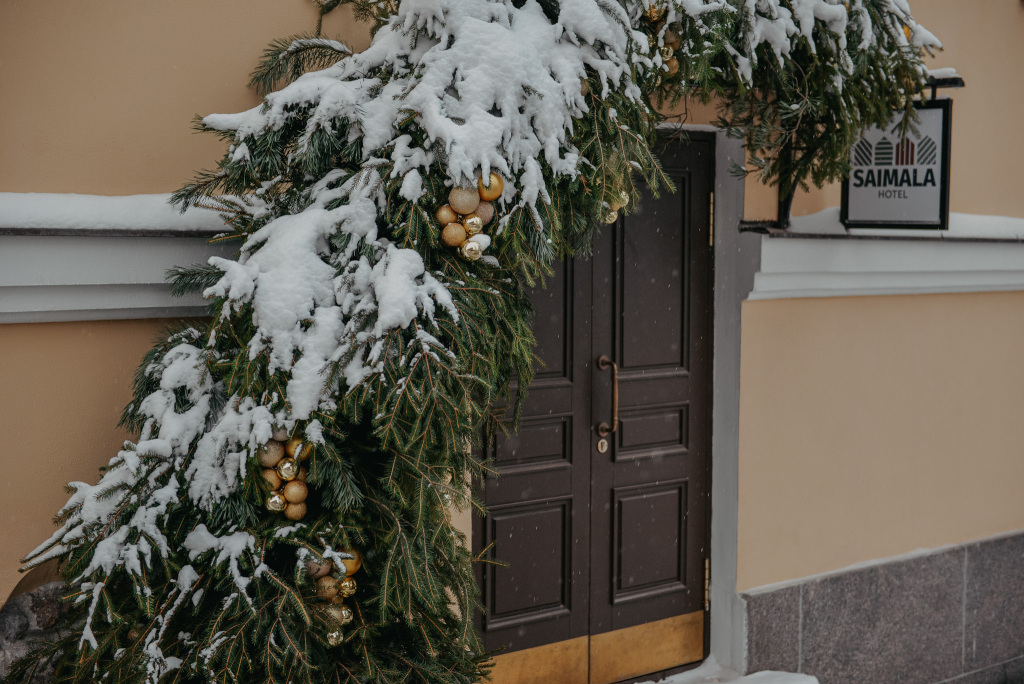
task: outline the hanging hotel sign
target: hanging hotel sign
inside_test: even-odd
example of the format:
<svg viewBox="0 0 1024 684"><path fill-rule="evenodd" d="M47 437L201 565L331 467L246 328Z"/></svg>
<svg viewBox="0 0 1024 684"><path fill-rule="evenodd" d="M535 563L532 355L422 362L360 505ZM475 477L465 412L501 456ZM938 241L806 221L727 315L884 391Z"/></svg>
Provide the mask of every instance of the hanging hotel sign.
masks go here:
<svg viewBox="0 0 1024 684"><path fill-rule="evenodd" d="M897 120L886 128L870 127L851 149L851 171L842 188L841 222L848 228L911 228L945 230L948 226L948 204L950 153L950 132L952 100L944 99L916 104L920 119L916 131L907 131L905 138L900 136Z"/></svg>

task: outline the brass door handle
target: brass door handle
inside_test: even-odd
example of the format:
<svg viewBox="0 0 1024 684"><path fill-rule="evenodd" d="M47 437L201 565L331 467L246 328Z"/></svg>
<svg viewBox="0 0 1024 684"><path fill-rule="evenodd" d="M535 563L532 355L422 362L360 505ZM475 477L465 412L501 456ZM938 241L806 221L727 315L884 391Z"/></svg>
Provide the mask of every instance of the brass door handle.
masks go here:
<svg viewBox="0 0 1024 684"><path fill-rule="evenodd" d="M619 422L618 413L619 396L618 367L616 363L607 355L601 355L597 361L597 367L601 370L605 370L610 367L612 371L612 425L602 421L597 428L598 436L605 437L617 431Z"/></svg>

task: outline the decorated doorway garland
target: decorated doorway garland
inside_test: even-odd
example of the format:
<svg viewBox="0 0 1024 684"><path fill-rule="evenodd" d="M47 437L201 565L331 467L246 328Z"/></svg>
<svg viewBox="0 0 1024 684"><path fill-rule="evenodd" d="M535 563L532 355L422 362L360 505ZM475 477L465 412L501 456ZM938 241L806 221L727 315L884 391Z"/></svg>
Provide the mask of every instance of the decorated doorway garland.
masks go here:
<svg viewBox="0 0 1024 684"><path fill-rule="evenodd" d="M721 126L746 140L751 167L787 194L803 183L837 178L857 131L906 111L925 76L920 52L939 43L912 18L905 0L489 0L353 0L359 15L373 23L374 42L361 54L317 33L285 39L270 46L252 81L266 99L252 111L201 118L198 127L221 136L229 148L219 164L176 193L179 206L201 205L222 212L239 257L175 271L174 291L205 293L213 319L174 331L143 360L122 423L140 436L115 454L96 485L74 482L54 535L26 558L27 567L59 558L73 609L68 634L21 663L21 674L50 663L60 682L472 682L485 675L487 660L471 622L478 599L466 539L451 524L450 510L474 506L469 487L486 473L472 448L504 427L503 402L530 383L533 340L526 287L542 280L556 259L587 254L593 233L635 204L641 187L670 191L652 150L660 110L685 97L721 103ZM321 15L340 3L322 2Z"/></svg>

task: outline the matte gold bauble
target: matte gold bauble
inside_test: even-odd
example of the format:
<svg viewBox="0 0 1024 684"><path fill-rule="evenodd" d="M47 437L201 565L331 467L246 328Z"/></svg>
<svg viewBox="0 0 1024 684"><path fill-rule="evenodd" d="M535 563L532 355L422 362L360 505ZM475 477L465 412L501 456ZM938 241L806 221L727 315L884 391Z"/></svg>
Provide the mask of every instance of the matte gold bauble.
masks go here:
<svg viewBox="0 0 1024 684"><path fill-rule="evenodd" d="M345 574L349 576L353 575L361 568L362 560L361 556L358 551L351 549L343 549L342 552L353 556L353 558L346 558L342 560L345 566Z"/></svg>
<svg viewBox="0 0 1024 684"><path fill-rule="evenodd" d="M290 504L296 504L304 502L308 495L308 486L303 482L296 479L287 483L283 489L283 494Z"/></svg>
<svg viewBox="0 0 1024 684"><path fill-rule="evenodd" d="M491 222L494 217L495 211L494 206L489 202L481 202L473 213L480 217L485 226Z"/></svg>
<svg viewBox="0 0 1024 684"><path fill-rule="evenodd" d="M287 502L283 495L278 492L273 492L268 495L265 501L265 506L269 511L276 512L281 512L286 508Z"/></svg>
<svg viewBox="0 0 1024 684"><path fill-rule="evenodd" d="M681 40L678 34L670 27L663 33L663 41L665 45L677 51L681 46Z"/></svg>
<svg viewBox="0 0 1024 684"><path fill-rule="evenodd" d="M465 241L467 234L465 227L461 223L453 222L446 225L443 230L441 237L444 244L450 247L458 247Z"/></svg>
<svg viewBox="0 0 1024 684"><path fill-rule="evenodd" d="M492 201L500 197L503 191L503 180L499 174L491 172L488 177L486 186L482 177L478 181L479 198L486 201Z"/></svg>
<svg viewBox="0 0 1024 684"><path fill-rule="evenodd" d="M258 457L260 463L263 467L270 468L274 467L285 455L284 445L280 442L272 440L265 444L259 452Z"/></svg>
<svg viewBox="0 0 1024 684"><path fill-rule="evenodd" d="M470 261L475 261L480 259L483 253L483 250L480 244L474 241L468 240L460 246L460 253L462 257Z"/></svg>
<svg viewBox="0 0 1024 684"><path fill-rule="evenodd" d="M464 217L463 221L463 225L467 234L471 236L475 235L481 232L483 228L483 222L481 217L474 213L472 213Z"/></svg>
<svg viewBox="0 0 1024 684"><path fill-rule="evenodd" d="M307 507L305 503L288 503L284 511L284 514L287 519L294 521L298 521L303 519L307 512Z"/></svg>
<svg viewBox="0 0 1024 684"><path fill-rule="evenodd" d="M668 69L668 73L671 75L677 74L680 68L680 63L675 57L671 57L666 61L666 65Z"/></svg>
<svg viewBox="0 0 1024 684"><path fill-rule="evenodd" d="M478 206L481 198L477 191L471 188L454 187L449 194L449 203L452 209L459 214L465 214L472 213Z"/></svg>
<svg viewBox="0 0 1024 684"><path fill-rule="evenodd" d="M268 484L272 490L276 490L280 488L282 483L282 480L280 476L274 468L264 468L262 471L262 477Z"/></svg>
<svg viewBox="0 0 1024 684"><path fill-rule="evenodd" d="M308 575L314 579L318 579L327 576L333 568L333 565L331 561L324 559L322 560L310 560L306 562L306 570Z"/></svg>
<svg viewBox="0 0 1024 684"><path fill-rule="evenodd" d="M138 640L141 636L138 630L134 628L130 628L126 636L128 640L133 642Z"/></svg>
<svg viewBox="0 0 1024 684"><path fill-rule="evenodd" d="M663 62L666 62L674 56L674 51L671 47L666 45L660 49L660 54Z"/></svg>
<svg viewBox="0 0 1024 684"><path fill-rule="evenodd" d="M330 646L335 647L339 645L343 642L344 638L343 632L340 630L333 630L326 633L326 640Z"/></svg>
<svg viewBox="0 0 1024 684"><path fill-rule="evenodd" d="M436 219L441 226L445 226L450 223L458 222L458 215L450 205L444 204L436 213Z"/></svg>
<svg viewBox="0 0 1024 684"><path fill-rule="evenodd" d="M281 478L286 481L294 480L297 476L299 471L299 464L294 458L285 458L280 461L277 466L277 471Z"/></svg>
<svg viewBox="0 0 1024 684"><path fill-rule="evenodd" d="M289 438L289 433L287 429L283 427L276 427L273 432L273 439L280 442L286 442Z"/></svg>
<svg viewBox="0 0 1024 684"><path fill-rule="evenodd" d="M580 79L580 93L583 97L590 93L590 87L588 79Z"/></svg>
<svg viewBox="0 0 1024 684"><path fill-rule="evenodd" d="M285 450L286 454L300 461L308 459L311 451L312 445L305 441L299 437L293 437L285 444Z"/></svg>
<svg viewBox="0 0 1024 684"><path fill-rule="evenodd" d="M618 210L611 210L606 213L602 220L607 224L612 224L616 222L618 218Z"/></svg>
<svg viewBox="0 0 1024 684"><path fill-rule="evenodd" d="M352 576L347 576L339 582L338 594L343 597L350 597L355 594L357 587L356 581Z"/></svg>
<svg viewBox="0 0 1024 684"><path fill-rule="evenodd" d="M644 10L644 15L650 22L657 22L662 19L666 11L664 7L660 7L652 4Z"/></svg>
<svg viewBox="0 0 1024 684"><path fill-rule="evenodd" d="M304 482L308 481L308 476L309 472L307 467L302 466L299 470L296 480Z"/></svg>
<svg viewBox="0 0 1024 684"><path fill-rule="evenodd" d="M323 576L318 578L316 583L318 597L325 599L329 599L338 594L340 581L335 578L330 576Z"/></svg>

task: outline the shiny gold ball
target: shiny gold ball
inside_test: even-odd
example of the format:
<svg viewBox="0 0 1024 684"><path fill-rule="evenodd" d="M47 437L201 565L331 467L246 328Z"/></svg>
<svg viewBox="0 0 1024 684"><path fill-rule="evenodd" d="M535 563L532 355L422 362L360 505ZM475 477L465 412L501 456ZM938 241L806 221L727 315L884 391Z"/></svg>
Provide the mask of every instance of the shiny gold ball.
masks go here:
<svg viewBox="0 0 1024 684"><path fill-rule="evenodd" d="M494 217L495 211L493 204L489 202L484 202L482 201L473 213L481 218L483 225L486 225L490 223Z"/></svg>
<svg viewBox="0 0 1024 684"><path fill-rule="evenodd" d="M285 452L290 456L300 461L308 459L313 446L299 437L293 437L285 444Z"/></svg>
<svg viewBox="0 0 1024 684"><path fill-rule="evenodd" d="M308 495L308 488L305 483L297 479L286 483L282 492L290 504L296 504L304 502Z"/></svg>
<svg viewBox="0 0 1024 684"><path fill-rule="evenodd" d="M657 48L657 37L651 33L647 35L648 40L649 48L652 51Z"/></svg>
<svg viewBox="0 0 1024 684"><path fill-rule="evenodd" d="M350 576L347 576L339 582L338 594L343 597L350 597L355 594L357 587L356 580Z"/></svg>
<svg viewBox="0 0 1024 684"><path fill-rule="evenodd" d="M454 187L449 194L449 203L452 209L459 214L466 214L471 213L478 207L480 200L480 196L473 188Z"/></svg>
<svg viewBox="0 0 1024 684"><path fill-rule="evenodd" d="M478 242L467 240L460 246L460 253L463 258L470 261L475 261L480 259L483 253L483 250Z"/></svg>
<svg viewBox="0 0 1024 684"><path fill-rule="evenodd" d="M286 508L287 502L283 495L278 492L273 492L268 495L265 501L265 506L269 511L276 512L281 512Z"/></svg>
<svg viewBox="0 0 1024 684"><path fill-rule="evenodd" d="M474 213L472 213L464 217L462 226L463 225L467 234L470 236L475 235L481 232L483 227L483 221L481 217Z"/></svg>
<svg viewBox="0 0 1024 684"><path fill-rule="evenodd" d="M282 480L280 476L274 468L264 468L262 471L262 476L272 490L276 490L280 488L282 483Z"/></svg>
<svg viewBox="0 0 1024 684"><path fill-rule="evenodd" d="M280 461L277 466L277 471L281 478L286 481L294 480L297 476L299 471L299 464L294 458L285 458Z"/></svg>
<svg viewBox="0 0 1024 684"><path fill-rule="evenodd" d="M346 558L342 561L345 566L345 574L349 576L353 575L361 568L362 558L359 552L353 549L342 549L342 553L352 555L354 558Z"/></svg>
<svg viewBox="0 0 1024 684"><path fill-rule="evenodd" d="M275 427L273 434L273 440L281 442L286 442L289 438L289 433L287 429L283 427Z"/></svg>
<svg viewBox="0 0 1024 684"><path fill-rule="evenodd" d="M446 225L442 232L441 238L443 243L450 247L458 247L465 241L467 234L465 227L461 223L453 222Z"/></svg>
<svg viewBox="0 0 1024 684"><path fill-rule="evenodd" d="M354 612L347 606L341 606L342 624L347 625L354 620Z"/></svg>
<svg viewBox="0 0 1024 684"><path fill-rule="evenodd" d="M328 560L324 559L322 560L310 560L306 562L306 570L308 575L314 579L318 579L327 576L333 568L333 564Z"/></svg>
<svg viewBox="0 0 1024 684"><path fill-rule="evenodd" d="M339 645L343 642L344 638L343 632L340 630L334 630L327 632L326 637L327 641L330 646L335 647Z"/></svg>
<svg viewBox="0 0 1024 684"><path fill-rule="evenodd" d="M607 224L611 224L615 223L618 219L618 210L611 210L607 212L603 218L603 222Z"/></svg>
<svg viewBox="0 0 1024 684"><path fill-rule="evenodd" d="M503 180L499 174L492 172L488 175L487 185L485 186L483 178L478 179L478 190L480 199L487 201L492 201L497 199L503 193Z"/></svg>
<svg viewBox="0 0 1024 684"><path fill-rule="evenodd" d="M670 59L674 57L674 51L671 47L666 45L660 49L660 54L663 61L666 62Z"/></svg>
<svg viewBox="0 0 1024 684"><path fill-rule="evenodd" d="M441 226L445 226L450 223L458 222L458 215L450 205L444 204L436 213L436 219Z"/></svg>
<svg viewBox="0 0 1024 684"><path fill-rule="evenodd" d="M666 61L666 65L668 69L668 73L671 75L677 74L680 68L680 63L674 56Z"/></svg>
<svg viewBox="0 0 1024 684"><path fill-rule="evenodd" d="M629 193L624 190L620 190L618 199L620 207L624 207L628 205L631 198Z"/></svg>
<svg viewBox="0 0 1024 684"><path fill-rule="evenodd" d="M317 579L316 585L317 587L317 593L320 598L327 599L333 598L339 591L339 580L330 576L322 576Z"/></svg>
<svg viewBox="0 0 1024 684"><path fill-rule="evenodd" d="M303 502L301 503L288 503L284 511L284 514L287 519L294 521L298 521L304 518L307 512L307 505Z"/></svg>
<svg viewBox="0 0 1024 684"><path fill-rule="evenodd" d="M331 604L324 607L324 611L329 618L342 625L346 625L352 622L354 618L354 614L348 606L342 605Z"/></svg>
<svg viewBox="0 0 1024 684"><path fill-rule="evenodd" d="M272 468L284 457L285 453L284 445L280 442L272 440L265 444L259 452L258 457L259 462L263 467Z"/></svg>

